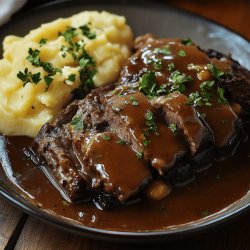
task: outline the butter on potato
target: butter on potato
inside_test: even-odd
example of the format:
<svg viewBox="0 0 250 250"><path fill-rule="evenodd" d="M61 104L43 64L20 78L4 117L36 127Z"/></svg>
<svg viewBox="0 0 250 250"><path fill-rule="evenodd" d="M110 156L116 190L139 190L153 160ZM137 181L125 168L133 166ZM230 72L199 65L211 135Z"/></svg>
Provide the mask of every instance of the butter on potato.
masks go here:
<svg viewBox="0 0 250 250"><path fill-rule="evenodd" d="M6 135L22 135L35 137L42 125L49 121L64 107L69 103L72 98L72 91L80 86L81 82L79 74L80 67L78 60L74 60L72 53L68 51L69 45L62 33L71 27L75 30L76 35L71 39L76 43L84 47L85 51L94 59L96 65L91 67L98 71L93 77L93 82L96 87L101 86L116 80L121 69L130 55L133 37L132 32L124 17L104 12L86 11L68 18L61 18L50 23L44 24L23 37L11 36L7 36L3 43L4 52L3 57L0 61L0 133ZM43 62L48 62L61 71L49 76L52 80L51 84L46 83L44 77L48 76L48 72L41 66L34 66L27 58L30 47L33 50L39 50L39 59ZM32 75L39 76L40 80L38 83L23 81L17 77L19 72L24 72L25 68ZM92 33L95 34L95 38L88 38L79 27L85 25L87 25ZM75 51L75 57L81 56L82 51L80 48L79 51ZM69 80L70 76L75 76Z"/></svg>

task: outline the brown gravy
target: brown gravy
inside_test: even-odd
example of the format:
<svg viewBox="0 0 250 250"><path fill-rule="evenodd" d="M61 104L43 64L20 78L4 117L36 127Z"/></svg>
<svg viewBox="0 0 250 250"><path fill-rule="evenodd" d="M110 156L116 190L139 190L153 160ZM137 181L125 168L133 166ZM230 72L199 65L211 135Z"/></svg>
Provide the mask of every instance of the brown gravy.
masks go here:
<svg viewBox="0 0 250 250"><path fill-rule="evenodd" d="M215 163L213 167L196 175L196 179L191 183L183 187L173 187L171 194L161 201L152 201L146 200L123 207L118 207L110 211L103 211L99 210L92 204L71 205L64 201L60 194L37 166L24 158L23 148L31 145L32 140L24 137L7 138L7 144L0 152L2 156L7 149L12 167L10 169L13 173L13 180L16 188L30 200L42 209L55 214L60 217L68 218L84 225L97 228L123 231L150 230L162 229L169 226L178 225L198 220L208 214L215 213L228 206L242 197L250 190L250 141L241 144L233 157L221 162ZM0 173L4 174L4 167L3 165ZM250 127L246 130L250 133ZM3 142L3 137L0 138Z"/></svg>

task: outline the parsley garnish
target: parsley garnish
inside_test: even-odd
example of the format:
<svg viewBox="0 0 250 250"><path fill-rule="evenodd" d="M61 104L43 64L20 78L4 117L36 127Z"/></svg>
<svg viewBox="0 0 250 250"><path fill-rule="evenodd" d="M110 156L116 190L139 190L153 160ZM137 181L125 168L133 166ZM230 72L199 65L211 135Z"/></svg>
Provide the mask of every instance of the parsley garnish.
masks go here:
<svg viewBox="0 0 250 250"><path fill-rule="evenodd" d="M73 73L69 75L67 79L69 81L74 82L75 80L76 74L73 74Z"/></svg>
<svg viewBox="0 0 250 250"><path fill-rule="evenodd" d="M210 213L208 210L204 210L206 211L201 212L201 215L204 217L208 216Z"/></svg>
<svg viewBox="0 0 250 250"><path fill-rule="evenodd" d="M220 70L213 64L207 64L207 68L208 68L212 75L216 80L220 80L221 77L224 76L224 72Z"/></svg>
<svg viewBox="0 0 250 250"><path fill-rule="evenodd" d="M168 128L172 131L174 135L177 135L177 128L175 124L169 124Z"/></svg>
<svg viewBox="0 0 250 250"><path fill-rule="evenodd" d="M29 56L28 54L27 59L33 66L39 67L40 65L40 59L39 55L40 51L36 49L34 50L31 48L29 48L28 52Z"/></svg>
<svg viewBox="0 0 250 250"><path fill-rule="evenodd" d="M81 130L81 132L84 128L83 118L79 116L74 116L71 122L71 126L72 125L74 130L77 131Z"/></svg>
<svg viewBox="0 0 250 250"><path fill-rule="evenodd" d="M76 29L77 28L69 27L63 32L59 32L59 35L64 37L65 41L71 44L73 43L72 40L76 35L77 37L77 35L76 31L75 33Z"/></svg>
<svg viewBox="0 0 250 250"><path fill-rule="evenodd" d="M168 70L171 71L175 69L175 65L172 61L172 63L168 64Z"/></svg>
<svg viewBox="0 0 250 250"><path fill-rule="evenodd" d="M106 141L110 140L112 138L108 135L104 134L100 136Z"/></svg>
<svg viewBox="0 0 250 250"><path fill-rule="evenodd" d="M33 83L36 85L40 82L41 78L41 73L39 72L35 74L33 74L27 70L29 69L27 68L25 68L24 72L19 71L17 75L18 78L23 81L23 88L28 82Z"/></svg>
<svg viewBox="0 0 250 250"><path fill-rule="evenodd" d="M41 46L47 43L47 39L43 38L39 41L40 46Z"/></svg>
<svg viewBox="0 0 250 250"><path fill-rule="evenodd" d="M181 57L185 57L187 55L185 51L184 50L180 50L178 53L179 56Z"/></svg>
<svg viewBox="0 0 250 250"><path fill-rule="evenodd" d="M157 95L168 94L169 92L167 88L167 85L165 84L161 84L163 85L159 85L161 86L157 89L156 94Z"/></svg>
<svg viewBox="0 0 250 250"><path fill-rule="evenodd" d="M180 72L176 70L177 71L172 72L169 78L169 79L172 84L171 88L171 92L178 91L181 93L184 93L186 89L186 84L192 82L193 80L194 79L190 76L185 75L185 74Z"/></svg>
<svg viewBox="0 0 250 250"><path fill-rule="evenodd" d="M189 46L193 44L192 40L189 38L184 39L182 40L182 44Z"/></svg>
<svg viewBox="0 0 250 250"><path fill-rule="evenodd" d="M154 120L154 116L152 112L150 111L148 111L145 115L147 130L145 132L145 136L148 136L150 132L154 132L157 133L157 126Z"/></svg>
<svg viewBox="0 0 250 250"><path fill-rule="evenodd" d="M126 145L126 141L122 139L120 139L115 143L122 145Z"/></svg>
<svg viewBox="0 0 250 250"><path fill-rule="evenodd" d="M51 84L54 79L53 78L49 76L45 76L44 79L47 86L45 90L45 91L49 91L48 90Z"/></svg>
<svg viewBox="0 0 250 250"><path fill-rule="evenodd" d="M138 159L142 159L144 155L143 156L143 152L136 152L136 156Z"/></svg>
<svg viewBox="0 0 250 250"><path fill-rule="evenodd" d="M225 89L218 87L217 90L217 92L219 96L218 102L221 103L226 103L227 101L224 96L225 90Z"/></svg>
<svg viewBox="0 0 250 250"><path fill-rule="evenodd" d="M153 65L156 70L160 70L164 67L163 66L161 61L156 61L156 63L155 61Z"/></svg>
<svg viewBox="0 0 250 250"><path fill-rule="evenodd" d="M78 28L82 30L82 34L87 37L87 38L91 40L96 38L96 34L95 33L90 31L90 29L88 25L84 25Z"/></svg>
<svg viewBox="0 0 250 250"><path fill-rule="evenodd" d="M135 97L131 96L130 100L133 106L138 106L139 105L138 101Z"/></svg>
<svg viewBox="0 0 250 250"><path fill-rule="evenodd" d="M146 96L151 97L155 95L157 88L156 83L156 79L155 72L151 71L148 71L150 72L144 74L140 79L139 84L139 91L140 91L146 95Z"/></svg>
<svg viewBox="0 0 250 250"><path fill-rule="evenodd" d="M145 139L142 141L142 142L145 147L149 145L150 143L150 141Z"/></svg>
<svg viewBox="0 0 250 250"><path fill-rule="evenodd" d="M164 46L166 47L159 48L155 48L154 51L155 53L167 55L171 55L171 52L169 46Z"/></svg>

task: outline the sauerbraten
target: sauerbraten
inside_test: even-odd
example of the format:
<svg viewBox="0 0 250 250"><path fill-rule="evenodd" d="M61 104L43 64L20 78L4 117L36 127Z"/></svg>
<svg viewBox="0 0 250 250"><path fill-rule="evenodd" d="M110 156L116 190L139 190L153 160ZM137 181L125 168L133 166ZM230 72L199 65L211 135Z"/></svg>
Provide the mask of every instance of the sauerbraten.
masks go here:
<svg viewBox="0 0 250 250"><path fill-rule="evenodd" d="M168 196L176 186L182 186L192 181L197 173L211 166L216 162L225 160L234 154L239 144L248 138L242 126L248 121L248 112L250 108L250 73L237 62L230 57L212 50L203 50L189 39L156 39L152 34L136 38L134 46L135 53L130 58L121 73L119 79L116 83L95 89L83 99L74 101L58 114L53 121L44 125L35 140L31 150L33 160L40 166L49 178L58 188L65 199L72 203L87 203L94 202L99 209L110 209L115 206L127 205L147 199L151 199L157 202Z"/></svg>

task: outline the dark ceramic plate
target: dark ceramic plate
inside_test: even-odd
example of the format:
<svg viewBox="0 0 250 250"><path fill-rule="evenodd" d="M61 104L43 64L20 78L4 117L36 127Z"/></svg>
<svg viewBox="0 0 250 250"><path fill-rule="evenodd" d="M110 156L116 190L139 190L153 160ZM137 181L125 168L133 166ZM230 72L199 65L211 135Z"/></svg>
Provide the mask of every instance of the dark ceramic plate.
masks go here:
<svg viewBox="0 0 250 250"><path fill-rule="evenodd" d="M46 5L42 7L21 15L4 26L0 28L0 43L5 36L10 34L23 35L32 29L43 23L51 21L59 17L66 17L84 10L105 10L126 16L128 22L132 27L136 35L151 32L160 37L190 37L197 43L202 45L202 47L215 49L225 53L231 53L233 57L238 59L246 68L250 69L250 45L248 41L239 35L215 23L197 16L172 7L151 1L140 1L136 4L131 1L104 1L106 2L92 0L90 1L78 1L58 2L51 5ZM250 206L250 195L247 195L228 208L203 220L162 231L146 232L123 232L100 230L76 224L49 214L39 209L31 204L16 190L10 185L8 180L4 175L0 175L0 193L7 199L18 207L31 215L64 229L81 235L98 239L127 240L163 240L171 239L186 235L195 232L199 232L239 214L245 210ZM0 158L2 164L8 164L8 156L6 153L6 158Z"/></svg>

